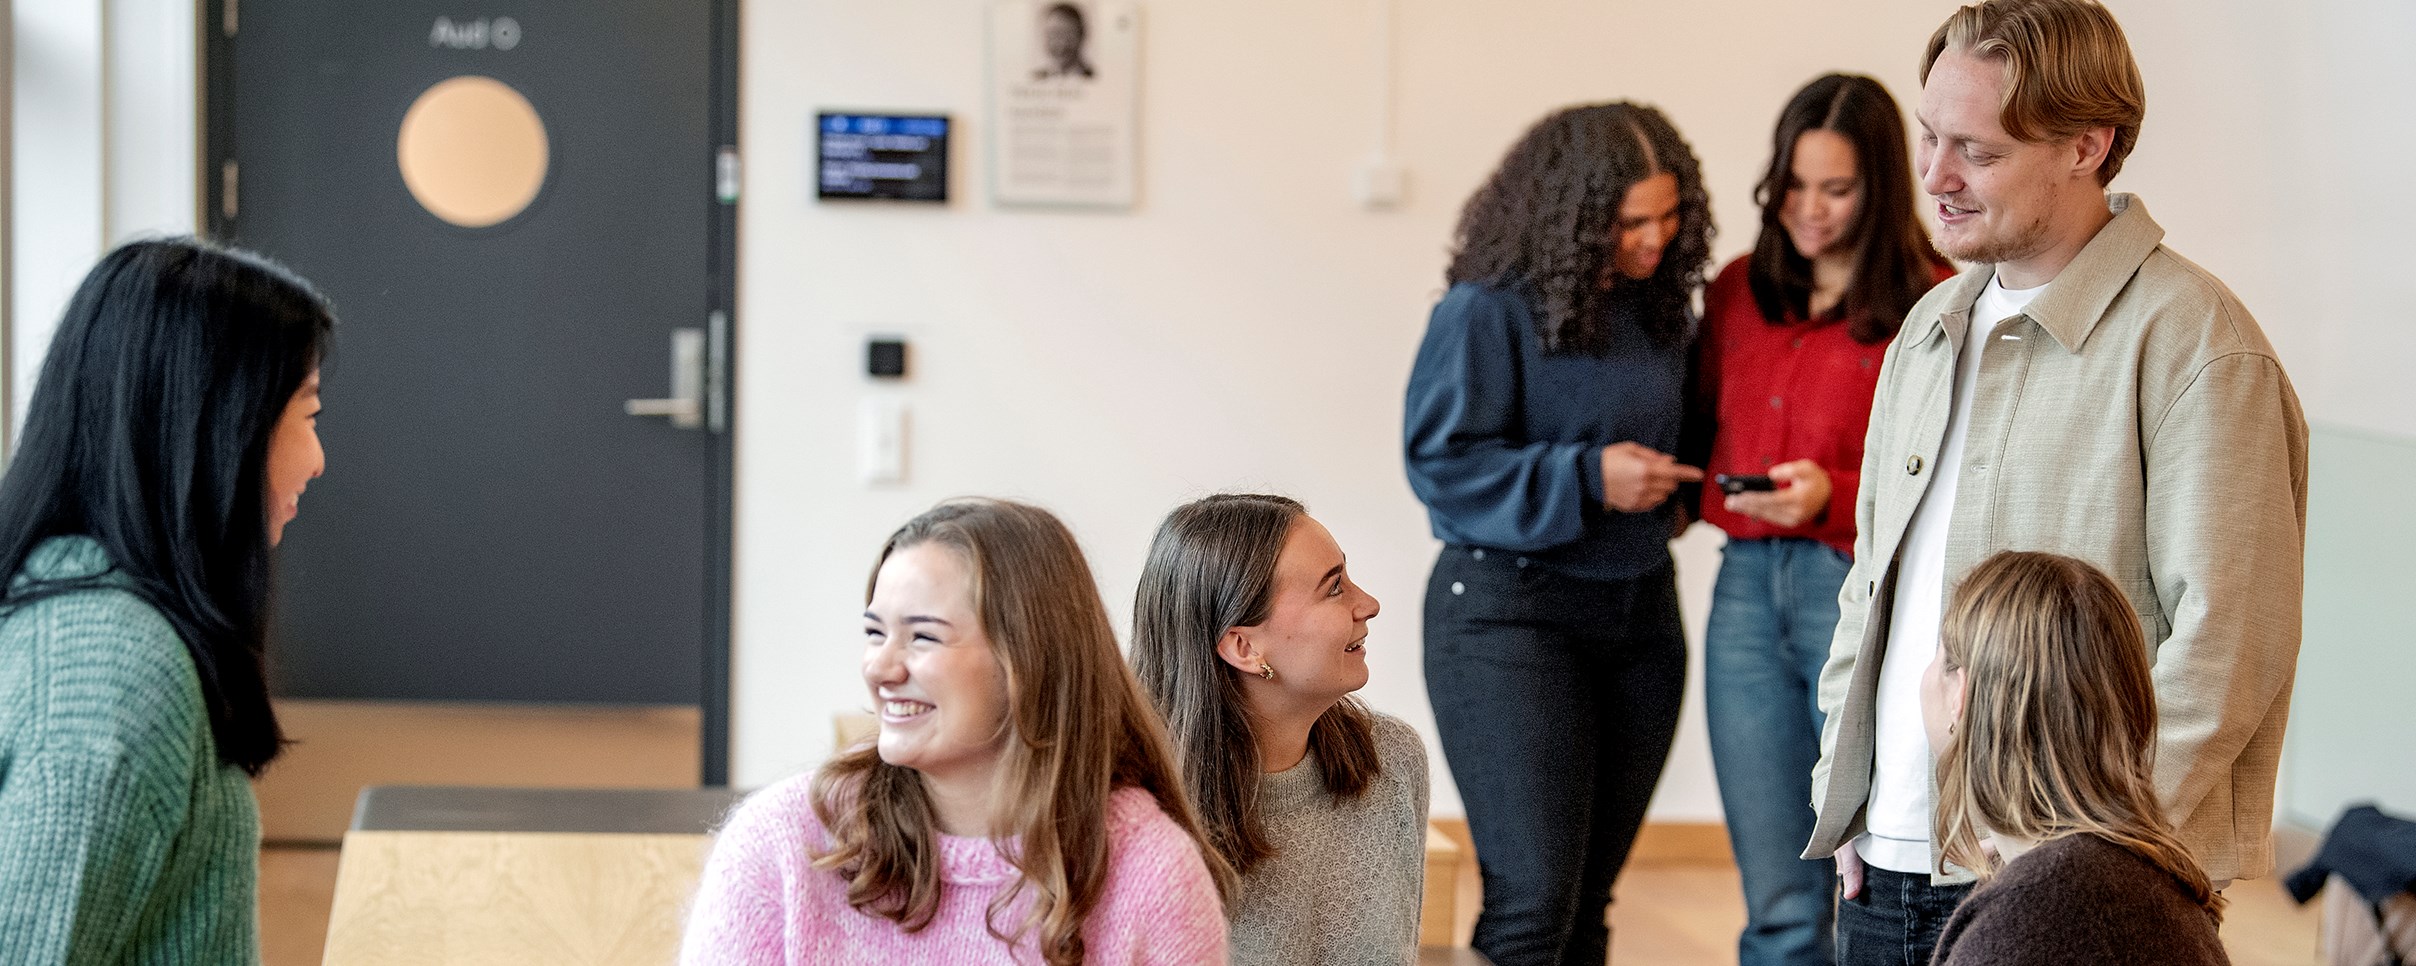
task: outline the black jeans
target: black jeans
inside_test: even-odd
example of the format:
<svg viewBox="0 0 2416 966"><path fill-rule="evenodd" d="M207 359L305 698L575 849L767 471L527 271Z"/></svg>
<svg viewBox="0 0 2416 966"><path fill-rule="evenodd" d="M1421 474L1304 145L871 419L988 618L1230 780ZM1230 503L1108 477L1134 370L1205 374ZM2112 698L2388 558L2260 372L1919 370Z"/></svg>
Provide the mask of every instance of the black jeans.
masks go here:
<svg viewBox="0 0 2416 966"><path fill-rule="evenodd" d="M1672 566L1665 564L1631 580L1594 581L1553 573L1511 553L1447 546L1432 572L1424 608L1425 672L1440 741L1464 801L1483 882L1483 904L1472 945L1500 966L1605 963L1609 936L1604 914L1671 746L1683 691L1686 659Z"/></svg>
<svg viewBox="0 0 2416 966"><path fill-rule="evenodd" d="M1972 889L1972 885L1932 886L1928 874L1908 874L1866 865L1864 889L1857 898L1840 902L1836 920L1837 963L1841 966L1928 966L1946 920Z"/></svg>

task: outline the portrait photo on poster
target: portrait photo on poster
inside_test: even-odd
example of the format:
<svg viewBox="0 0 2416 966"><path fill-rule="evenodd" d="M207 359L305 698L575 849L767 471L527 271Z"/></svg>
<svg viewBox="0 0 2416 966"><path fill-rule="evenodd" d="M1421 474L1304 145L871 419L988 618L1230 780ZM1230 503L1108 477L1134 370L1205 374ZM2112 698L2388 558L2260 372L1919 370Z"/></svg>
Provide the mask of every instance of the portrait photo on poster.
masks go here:
<svg viewBox="0 0 2416 966"><path fill-rule="evenodd" d="M1043 7L1038 19L1039 56L1035 60L1031 78L1036 81L1062 80L1073 81L1089 81L1097 75L1089 61L1087 16L1079 4L1070 2L1052 2Z"/></svg>
<svg viewBox="0 0 2416 966"><path fill-rule="evenodd" d="M1137 194L1136 149L1139 13L1134 3L1075 0L1001 0L990 7L989 43L991 192L996 205L1130 208Z"/></svg>

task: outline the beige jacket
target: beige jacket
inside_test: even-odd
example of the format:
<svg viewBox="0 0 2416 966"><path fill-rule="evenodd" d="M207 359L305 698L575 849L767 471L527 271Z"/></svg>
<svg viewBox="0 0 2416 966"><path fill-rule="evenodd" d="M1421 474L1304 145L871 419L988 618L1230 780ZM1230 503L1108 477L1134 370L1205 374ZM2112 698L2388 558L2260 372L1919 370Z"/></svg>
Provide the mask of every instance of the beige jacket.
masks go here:
<svg viewBox="0 0 2416 966"><path fill-rule="evenodd" d="M2114 217L2023 313L1997 325L1979 369L1946 551L1948 586L1991 553L2013 549L2055 552L2091 561L2124 588L2147 630L2160 713L2155 778L2170 818L2213 880L2255 877L2270 872L2273 793L2300 637L2307 484L2307 428L2294 391L2256 321L2218 279L2161 245L2163 232L2132 195L2113 194L2107 200ZM1952 403L1953 380L1972 305L1994 270L1983 264L1941 284L1916 305L1886 355L1869 425L1857 513L1856 561L1841 592L1841 618L1820 683L1819 706L1828 715L1812 786L1817 827L1804 856L1825 857L1861 832L1872 776L1877 689L1901 541L1933 474Z"/></svg>

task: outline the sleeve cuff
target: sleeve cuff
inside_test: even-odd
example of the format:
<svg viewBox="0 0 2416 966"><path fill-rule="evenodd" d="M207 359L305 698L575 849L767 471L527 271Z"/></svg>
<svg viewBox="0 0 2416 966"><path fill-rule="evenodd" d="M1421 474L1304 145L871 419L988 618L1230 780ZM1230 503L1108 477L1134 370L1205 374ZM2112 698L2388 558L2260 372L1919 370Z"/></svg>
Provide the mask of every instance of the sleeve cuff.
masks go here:
<svg viewBox="0 0 2416 966"><path fill-rule="evenodd" d="M1577 450L1579 472L1584 492L1591 501L1593 506L1599 507L1605 505L1605 486L1603 476L1601 454L1606 447L1586 446Z"/></svg>

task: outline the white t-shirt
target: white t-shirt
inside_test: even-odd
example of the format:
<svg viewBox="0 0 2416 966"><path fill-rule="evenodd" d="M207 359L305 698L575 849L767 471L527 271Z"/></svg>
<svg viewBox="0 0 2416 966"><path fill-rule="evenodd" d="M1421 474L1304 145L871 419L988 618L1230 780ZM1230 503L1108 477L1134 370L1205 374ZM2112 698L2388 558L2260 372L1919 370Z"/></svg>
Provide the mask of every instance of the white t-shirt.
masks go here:
<svg viewBox="0 0 2416 966"><path fill-rule="evenodd" d="M1933 762L1920 704L1920 681L1936 653L1943 606L1947 542L1980 360L1996 324L2023 311L2047 286L2018 290L2005 289L1993 275L1973 306L1965 340L1958 357L1950 417L1938 456L1929 470L1935 474L1911 520L1901 548L1890 622L1877 694L1876 743L1872 789L1866 810L1867 832L1855 840L1856 852L1870 865L1906 874L1928 874L1932 869L1932 809L1930 782Z"/></svg>

